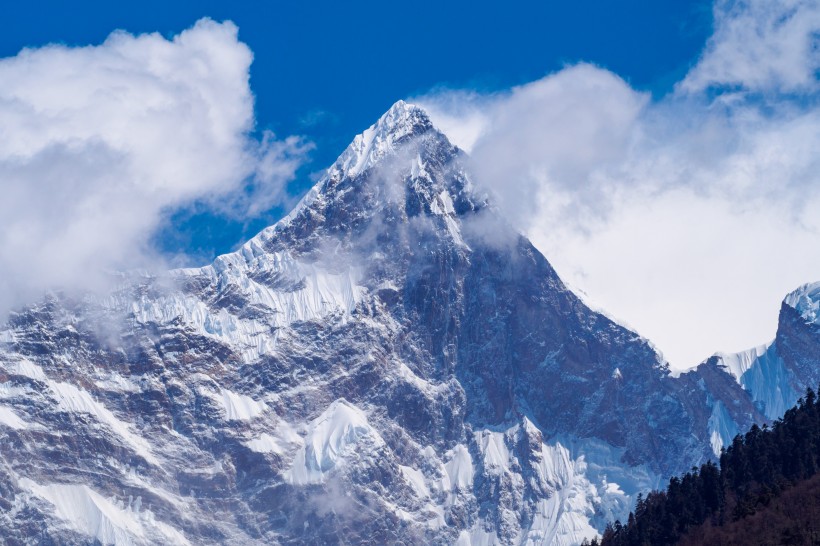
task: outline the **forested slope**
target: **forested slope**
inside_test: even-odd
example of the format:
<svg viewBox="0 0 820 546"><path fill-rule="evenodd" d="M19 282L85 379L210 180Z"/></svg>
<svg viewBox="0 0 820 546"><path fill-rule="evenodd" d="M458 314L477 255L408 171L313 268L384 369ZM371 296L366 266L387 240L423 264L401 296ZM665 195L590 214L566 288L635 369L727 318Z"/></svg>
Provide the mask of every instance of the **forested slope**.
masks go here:
<svg viewBox="0 0 820 546"><path fill-rule="evenodd" d="M634 510L626 523L617 521L608 526L601 540L591 542L607 546L687 544L820 544L820 404L814 391L809 389L796 406L788 411L770 427L754 425L745 435L737 435L732 444L721 453L719 465L710 461L680 477L673 477L665 491L652 492L645 498L639 497Z"/></svg>

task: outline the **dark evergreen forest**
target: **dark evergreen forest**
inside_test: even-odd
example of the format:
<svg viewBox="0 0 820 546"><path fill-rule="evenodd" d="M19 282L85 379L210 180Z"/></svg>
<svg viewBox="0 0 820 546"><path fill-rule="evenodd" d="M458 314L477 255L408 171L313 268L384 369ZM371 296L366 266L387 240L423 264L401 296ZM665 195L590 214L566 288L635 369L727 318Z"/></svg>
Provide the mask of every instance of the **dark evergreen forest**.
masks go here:
<svg viewBox="0 0 820 546"><path fill-rule="evenodd" d="M634 512L630 513L627 522L616 521L608 525L602 537L585 544L607 546L718 545L820 545L820 404L814 391L809 388L804 397L780 419L776 420L771 427L754 425L746 434L736 436L730 446L722 450L718 464L710 461L680 477L671 478L666 490L651 492L646 497L638 496Z"/></svg>

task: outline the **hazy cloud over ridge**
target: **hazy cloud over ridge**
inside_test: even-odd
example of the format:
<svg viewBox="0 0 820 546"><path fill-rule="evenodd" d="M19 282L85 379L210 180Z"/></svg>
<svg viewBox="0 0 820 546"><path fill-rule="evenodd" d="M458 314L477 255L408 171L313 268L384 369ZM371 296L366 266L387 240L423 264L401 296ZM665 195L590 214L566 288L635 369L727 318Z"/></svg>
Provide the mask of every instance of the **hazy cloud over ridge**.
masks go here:
<svg viewBox="0 0 820 546"><path fill-rule="evenodd" d="M238 40L236 26L205 19L169 40L156 33L136 36L116 31L102 45L83 47L50 46L24 50L14 57L0 59L0 309L0 316L10 307L40 296L46 288L95 288L104 283L106 269L157 266L159 261L148 242L168 211L195 201L208 203L211 208L240 218L251 216L283 200L285 184L292 179L309 146L295 136L280 140L268 133L257 140L250 135L254 128L254 98L249 86L249 68L253 57L249 48Z"/></svg>
<svg viewBox="0 0 820 546"><path fill-rule="evenodd" d="M575 65L537 81L496 94L483 95L467 90L441 90L413 100L426 106L437 125L470 153L476 178L496 195L496 200L545 253L566 280L585 291L599 305L657 343L675 367L692 366L716 350L737 351L772 339L781 298L800 284L820 278L820 158L820 115L818 89L820 6L816 1L718 1L714 7L715 31L699 60L669 96L652 99L609 71L587 64Z"/></svg>

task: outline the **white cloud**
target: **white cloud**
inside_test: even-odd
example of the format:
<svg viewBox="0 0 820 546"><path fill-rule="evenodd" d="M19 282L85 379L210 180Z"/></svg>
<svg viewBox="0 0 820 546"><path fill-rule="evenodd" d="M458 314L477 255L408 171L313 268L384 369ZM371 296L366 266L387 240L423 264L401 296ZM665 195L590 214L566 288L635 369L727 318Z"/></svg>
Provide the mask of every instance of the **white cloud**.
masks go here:
<svg viewBox="0 0 820 546"><path fill-rule="evenodd" d="M170 40L156 34L134 36L116 31L101 45L75 48L55 45L21 51L18 55L0 60L0 304L0 312L39 296L47 288L95 288L105 281L105 270L146 266L157 263L148 243L167 211L200 200L222 212L241 217L256 214L284 197L284 188L303 159L308 145L295 137L279 140L266 133L260 142L249 136L254 127L254 99L248 83L252 52L238 40L235 25L204 20Z"/></svg>
<svg viewBox="0 0 820 546"><path fill-rule="evenodd" d="M753 92L814 92L818 90L818 71L820 67L820 10L817 0L716 0L713 12L715 30L699 62L681 83L680 88L688 92L701 90L711 87L734 87Z"/></svg>
<svg viewBox="0 0 820 546"><path fill-rule="evenodd" d="M654 341L676 368L691 366L717 350L738 351L773 338L779 304L785 294L803 282L820 280L820 154L820 110L817 106L819 8L817 2L720 2L715 6L716 30L698 63L670 96L653 101L608 71L584 64L569 67L535 82L493 95L441 90L415 100L428 108L435 123L470 149L475 176L495 194L502 208L535 242L566 280L585 291L597 304Z"/></svg>

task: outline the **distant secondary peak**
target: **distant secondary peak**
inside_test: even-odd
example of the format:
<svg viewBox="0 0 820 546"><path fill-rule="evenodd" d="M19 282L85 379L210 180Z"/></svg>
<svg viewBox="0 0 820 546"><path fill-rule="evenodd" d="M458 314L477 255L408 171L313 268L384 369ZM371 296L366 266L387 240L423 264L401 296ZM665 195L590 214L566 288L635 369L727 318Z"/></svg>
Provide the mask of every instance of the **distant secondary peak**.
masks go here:
<svg viewBox="0 0 820 546"><path fill-rule="evenodd" d="M784 303L795 309L806 322L820 325L820 281L803 285L786 296Z"/></svg>
<svg viewBox="0 0 820 546"><path fill-rule="evenodd" d="M434 127L427 113L421 107L399 100L373 125L357 136L339 158L331 169L331 174L335 171L339 174L350 176L355 176L372 166L380 159L394 150L398 145L415 136L420 136Z"/></svg>

